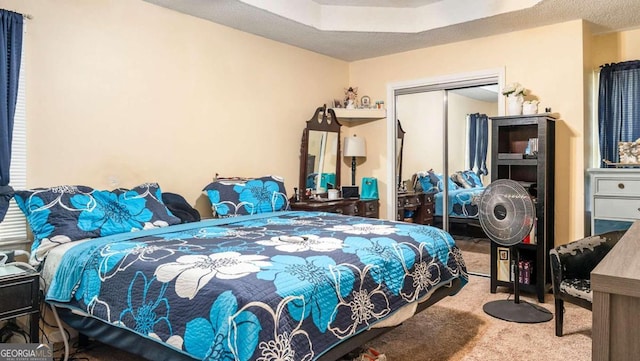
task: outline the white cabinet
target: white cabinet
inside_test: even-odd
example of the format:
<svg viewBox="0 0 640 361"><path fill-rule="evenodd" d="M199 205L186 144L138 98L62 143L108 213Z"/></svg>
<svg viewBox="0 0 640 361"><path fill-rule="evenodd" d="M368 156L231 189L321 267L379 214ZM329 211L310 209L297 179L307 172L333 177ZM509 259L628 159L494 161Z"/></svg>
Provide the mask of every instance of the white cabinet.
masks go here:
<svg viewBox="0 0 640 361"><path fill-rule="evenodd" d="M634 220L640 219L640 169L628 168L593 168L587 170L589 177L589 199L591 210L591 235L599 234L614 230L625 230L629 228Z"/></svg>

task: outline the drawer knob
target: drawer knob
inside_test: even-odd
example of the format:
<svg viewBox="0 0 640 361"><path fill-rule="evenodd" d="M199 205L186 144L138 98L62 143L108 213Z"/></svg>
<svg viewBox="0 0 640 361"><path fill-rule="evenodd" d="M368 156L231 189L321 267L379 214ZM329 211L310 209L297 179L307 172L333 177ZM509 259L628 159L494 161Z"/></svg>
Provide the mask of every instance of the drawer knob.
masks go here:
<svg viewBox="0 0 640 361"><path fill-rule="evenodd" d="M624 189L625 187L624 183L619 183L618 186L619 189Z"/></svg>

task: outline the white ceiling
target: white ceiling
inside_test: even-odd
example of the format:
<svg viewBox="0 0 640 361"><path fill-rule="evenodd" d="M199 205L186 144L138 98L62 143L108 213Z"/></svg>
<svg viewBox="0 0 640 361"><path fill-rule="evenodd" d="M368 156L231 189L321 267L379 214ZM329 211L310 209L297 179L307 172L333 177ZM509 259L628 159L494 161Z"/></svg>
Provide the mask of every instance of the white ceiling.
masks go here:
<svg viewBox="0 0 640 361"><path fill-rule="evenodd" d="M240 30L347 61L353 61L453 42L466 40L572 20L583 19L590 23L595 34L632 29L640 27L640 0L393 0L180 0L145 0L145 1Z"/></svg>

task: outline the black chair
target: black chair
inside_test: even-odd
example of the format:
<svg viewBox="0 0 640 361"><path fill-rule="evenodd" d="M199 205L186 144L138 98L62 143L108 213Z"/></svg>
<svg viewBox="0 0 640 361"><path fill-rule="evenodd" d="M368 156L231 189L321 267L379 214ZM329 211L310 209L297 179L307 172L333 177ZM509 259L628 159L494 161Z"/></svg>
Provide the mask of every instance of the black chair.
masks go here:
<svg viewBox="0 0 640 361"><path fill-rule="evenodd" d="M626 231L614 231L588 237L556 247L550 251L550 261L553 291L555 302L556 336L562 336L564 308L564 301L569 302L587 309L592 310L592 302L593 298L591 290L590 273L618 241Z"/></svg>

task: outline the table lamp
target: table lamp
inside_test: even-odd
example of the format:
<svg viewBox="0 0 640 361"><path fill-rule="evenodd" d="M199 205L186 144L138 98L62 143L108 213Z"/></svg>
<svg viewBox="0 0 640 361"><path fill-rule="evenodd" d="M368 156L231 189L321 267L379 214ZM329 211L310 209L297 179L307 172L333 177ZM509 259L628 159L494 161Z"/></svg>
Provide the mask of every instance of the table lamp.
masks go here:
<svg viewBox="0 0 640 361"><path fill-rule="evenodd" d="M360 138L355 135L352 137L345 137L344 142L344 149L343 156L352 158L352 185L355 186L356 161L356 157L366 157L366 144L364 138Z"/></svg>

